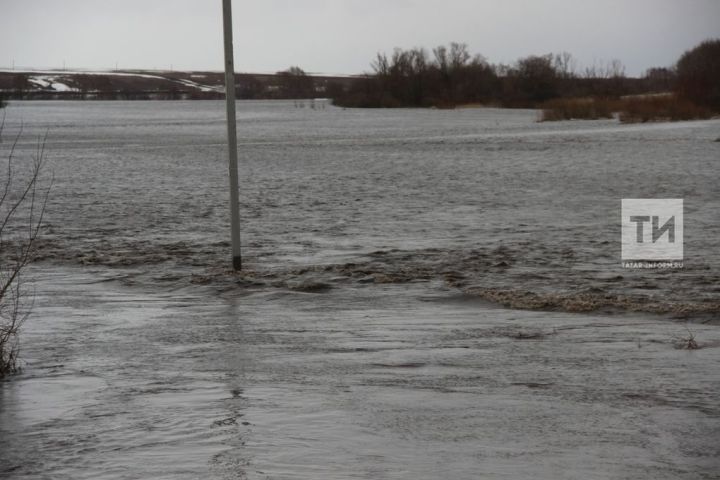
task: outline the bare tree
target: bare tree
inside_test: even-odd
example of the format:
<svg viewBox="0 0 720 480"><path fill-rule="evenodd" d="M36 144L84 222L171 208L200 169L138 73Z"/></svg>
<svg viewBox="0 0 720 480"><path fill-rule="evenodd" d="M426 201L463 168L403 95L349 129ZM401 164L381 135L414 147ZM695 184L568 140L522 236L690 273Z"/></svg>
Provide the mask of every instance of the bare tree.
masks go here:
<svg viewBox="0 0 720 480"><path fill-rule="evenodd" d="M444 76L448 75L449 71L449 67L450 61L448 53L447 47L442 45L433 49L433 52L436 66L442 75Z"/></svg>
<svg viewBox="0 0 720 480"><path fill-rule="evenodd" d="M608 64L607 68L608 72L608 77L613 78L618 78L625 77L625 67L623 63L618 59L612 59Z"/></svg>
<svg viewBox="0 0 720 480"><path fill-rule="evenodd" d="M389 62L386 54L382 53L378 53L375 61L373 61L371 65L376 75L380 77L388 77L390 70Z"/></svg>
<svg viewBox="0 0 720 480"><path fill-rule="evenodd" d="M450 64L453 70L456 70L465 67L468 62L471 58L468 48L467 44L461 43L452 42L450 50Z"/></svg>
<svg viewBox="0 0 720 480"><path fill-rule="evenodd" d="M19 351L19 331L29 312L22 274L32 259L46 206L50 185L43 189L39 182L45 156L45 138L39 138L36 150L30 155L29 162L23 165L16 153L18 144L22 134L21 127L11 144L2 166L5 174L0 184L0 378L16 371ZM0 143L2 129L0 124Z"/></svg>
<svg viewBox="0 0 720 480"><path fill-rule="evenodd" d="M606 79L615 78L623 78L625 75L625 65L618 59L613 59L607 62L600 60L594 60L592 67L586 67L584 74L585 78L597 79L598 78Z"/></svg>
<svg viewBox="0 0 720 480"><path fill-rule="evenodd" d="M297 66L293 66L284 71L278 72L279 84L283 97L296 99L313 98L315 95L315 87L313 78L307 74L304 70Z"/></svg>
<svg viewBox="0 0 720 480"><path fill-rule="evenodd" d="M682 55L677 64L677 90L680 95L698 105L708 107L720 112L720 38L705 41Z"/></svg>
<svg viewBox="0 0 720 480"><path fill-rule="evenodd" d="M557 72L553 63L553 54L540 55L542 56L534 55L519 59L516 63L514 70L510 72L516 82L515 88L520 99L527 103L536 103L545 101L556 96L558 92Z"/></svg>
<svg viewBox="0 0 720 480"><path fill-rule="evenodd" d="M564 51L560 53L554 55L554 67L558 75L562 78L571 78L575 76L575 72L577 67L577 63L571 53Z"/></svg>

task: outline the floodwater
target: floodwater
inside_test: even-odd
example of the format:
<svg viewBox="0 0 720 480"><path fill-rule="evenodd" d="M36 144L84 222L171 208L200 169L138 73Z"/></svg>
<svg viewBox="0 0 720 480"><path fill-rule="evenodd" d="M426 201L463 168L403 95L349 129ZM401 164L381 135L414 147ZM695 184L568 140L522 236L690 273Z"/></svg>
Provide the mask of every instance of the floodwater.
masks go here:
<svg viewBox="0 0 720 480"><path fill-rule="evenodd" d="M612 121L537 123L535 112L524 110L342 110L321 103L238 102L244 273L229 273L227 190L222 102L16 102L9 107L0 152L5 153L14 134L24 125L17 152L27 158L47 129L47 173L54 177L38 259L26 277L34 294L33 313L23 329L23 373L0 384L0 476L7 478L249 478L253 479L616 478L716 478L720 467L720 229L719 120L626 126ZM620 198L683 198L685 202L685 260L683 270L641 271L623 269L620 260ZM693 334L701 349L682 349Z"/></svg>

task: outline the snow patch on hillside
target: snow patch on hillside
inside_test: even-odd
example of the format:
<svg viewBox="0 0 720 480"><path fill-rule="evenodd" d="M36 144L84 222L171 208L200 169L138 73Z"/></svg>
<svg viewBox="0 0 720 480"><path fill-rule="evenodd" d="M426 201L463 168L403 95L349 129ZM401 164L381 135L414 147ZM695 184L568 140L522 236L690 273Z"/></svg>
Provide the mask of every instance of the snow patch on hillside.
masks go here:
<svg viewBox="0 0 720 480"><path fill-rule="evenodd" d="M77 91L77 89L71 87L65 83L64 84L65 79L59 78L57 76L47 75L35 75L28 78L28 81L38 86L43 89L53 90L59 92L64 92Z"/></svg>
<svg viewBox="0 0 720 480"><path fill-rule="evenodd" d="M192 80L167 77L162 75L149 73L131 72L109 72L87 71L62 71L62 72L47 70L39 70L27 72L19 72L11 70L0 69L0 73L27 73L29 76L28 80L40 88L47 90L51 89L59 92L78 91L78 89L70 87L67 83L68 77L75 75L92 75L111 76L134 77L170 81L186 87L193 88L203 92L224 92L224 86L215 86L202 84ZM194 78L199 78L201 75L190 75Z"/></svg>

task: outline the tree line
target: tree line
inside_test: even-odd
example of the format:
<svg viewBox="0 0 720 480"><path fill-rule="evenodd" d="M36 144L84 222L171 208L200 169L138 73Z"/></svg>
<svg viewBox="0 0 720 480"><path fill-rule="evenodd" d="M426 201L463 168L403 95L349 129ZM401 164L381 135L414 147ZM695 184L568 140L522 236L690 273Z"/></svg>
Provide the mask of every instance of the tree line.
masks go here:
<svg viewBox="0 0 720 480"><path fill-rule="evenodd" d="M588 97L610 98L643 93L677 91L697 102L720 109L718 102L720 83L717 64L720 57L720 40L710 40L685 53L674 68L651 68L640 78L626 77L624 65L618 60L595 64L582 70L578 69L576 60L568 52L523 57L510 65L489 63L482 55L471 55L465 43L455 43L435 48L430 52L423 48L395 49L391 55L379 53L371 64L373 72L360 78L333 98L336 105L350 107L425 107L451 108L463 104L481 104L508 107L536 107L551 99Z"/></svg>
<svg viewBox="0 0 720 480"><path fill-rule="evenodd" d="M544 106L549 100L568 99L593 99L612 100L631 95L674 92L678 98L714 112L720 112L720 38L706 41L682 55L675 66L651 68L640 78L627 77L623 63L616 59L580 69L575 58L568 52L523 57L511 64L491 64L484 56L471 54L466 44L456 43L427 50L423 48L396 49L389 55L380 52L371 64L373 72L354 78L309 76L301 67L294 66L273 75L237 74L236 97L240 99L284 99L331 98L336 105L347 107L427 107L450 108L465 104L534 108ZM67 80L74 90L67 92L39 91L31 85L28 73L0 74L0 88L8 99L51 98L144 99L221 99L225 95L220 91L200 91L179 85L171 78L156 80L96 75L75 75ZM221 85L224 77L220 74L209 73L213 85Z"/></svg>

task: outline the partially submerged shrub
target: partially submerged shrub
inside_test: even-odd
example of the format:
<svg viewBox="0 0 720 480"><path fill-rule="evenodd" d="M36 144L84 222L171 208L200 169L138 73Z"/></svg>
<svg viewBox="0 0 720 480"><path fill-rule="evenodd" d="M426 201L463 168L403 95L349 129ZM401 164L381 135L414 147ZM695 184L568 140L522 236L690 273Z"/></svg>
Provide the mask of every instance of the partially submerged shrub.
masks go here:
<svg viewBox="0 0 720 480"><path fill-rule="evenodd" d="M613 102L605 99L591 98L564 98L547 101L543 104L540 121L556 121L576 119L585 119L592 120L613 118Z"/></svg>
<svg viewBox="0 0 720 480"><path fill-rule="evenodd" d="M641 95L622 98L618 100L591 98L580 98L558 99L549 101L544 104L541 114L540 121L556 121L576 119L583 119L594 120L602 118L613 118L614 112L619 112L619 120L624 123L632 123L656 121L679 121L684 120L707 119L712 117L713 113L710 109L699 106L684 98L671 94L659 94L655 95Z"/></svg>
<svg viewBox="0 0 720 480"><path fill-rule="evenodd" d="M9 149L9 152L0 164L0 169L5 173L0 183L0 378L16 371L19 351L19 331L29 312L25 304L24 284L22 274L25 268L33 258L35 242L39 233L47 199L48 190L42 191L39 184L39 177L44 157L44 141L41 142L29 165L22 165L16 155L16 147L22 133L21 129Z"/></svg>
<svg viewBox="0 0 720 480"><path fill-rule="evenodd" d="M650 96L639 96L627 98L622 100L619 118L622 123L631 123L655 121L673 121L703 119L707 119L712 117L712 111L704 107L701 107L684 98L680 98L674 95L654 95Z"/></svg>
<svg viewBox="0 0 720 480"><path fill-rule="evenodd" d="M696 350L702 348L698 344L693 333L687 328L686 328L688 336L678 338L676 345L677 348L681 349L692 350Z"/></svg>

